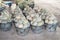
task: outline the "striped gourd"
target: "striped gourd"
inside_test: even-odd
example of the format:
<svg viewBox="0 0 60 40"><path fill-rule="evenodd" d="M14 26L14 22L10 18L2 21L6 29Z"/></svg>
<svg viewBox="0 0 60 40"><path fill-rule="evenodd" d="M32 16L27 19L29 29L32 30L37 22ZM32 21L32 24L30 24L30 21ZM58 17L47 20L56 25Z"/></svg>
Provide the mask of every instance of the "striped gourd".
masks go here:
<svg viewBox="0 0 60 40"><path fill-rule="evenodd" d="M0 18L0 23L12 22L11 21L11 15L8 10L8 7L4 6L5 5L1 4L3 6L0 6L2 9L3 7L3 11L1 8L2 11L0 13L1 13Z"/></svg>
<svg viewBox="0 0 60 40"><path fill-rule="evenodd" d="M30 25L28 21L23 14L21 10L21 8L20 10L18 6L17 6L14 13L15 13L14 17L15 16L14 20L16 23L16 27L24 29L28 27L30 26L28 25Z"/></svg>
<svg viewBox="0 0 60 40"><path fill-rule="evenodd" d="M40 26L44 24L43 20L42 19L40 15L39 17L39 14L35 12L35 10L28 6L28 7L25 8L24 11L26 15L26 17L29 21L30 19L31 25L37 26Z"/></svg>

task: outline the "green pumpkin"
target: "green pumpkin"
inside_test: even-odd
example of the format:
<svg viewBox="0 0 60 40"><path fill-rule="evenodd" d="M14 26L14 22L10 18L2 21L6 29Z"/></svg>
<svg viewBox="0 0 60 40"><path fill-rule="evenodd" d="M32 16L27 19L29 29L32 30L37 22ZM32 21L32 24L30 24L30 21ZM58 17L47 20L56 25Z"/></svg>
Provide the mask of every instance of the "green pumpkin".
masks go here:
<svg viewBox="0 0 60 40"><path fill-rule="evenodd" d="M26 6L27 4L28 6L33 8L34 6L34 2L31 0L26 0L18 1L19 0L16 1L19 6L23 11Z"/></svg>
<svg viewBox="0 0 60 40"><path fill-rule="evenodd" d="M24 10L25 6L24 3L20 3L22 4L19 4L19 8L22 10Z"/></svg>

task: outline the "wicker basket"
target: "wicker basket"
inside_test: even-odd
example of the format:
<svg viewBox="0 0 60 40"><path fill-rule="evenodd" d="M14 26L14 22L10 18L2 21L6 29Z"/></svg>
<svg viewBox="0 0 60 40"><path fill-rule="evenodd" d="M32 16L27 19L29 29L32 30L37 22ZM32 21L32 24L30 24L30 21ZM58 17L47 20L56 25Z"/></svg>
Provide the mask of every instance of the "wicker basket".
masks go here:
<svg viewBox="0 0 60 40"><path fill-rule="evenodd" d="M39 34L39 33L43 32L44 28L44 25L40 26L31 26L31 30L35 33Z"/></svg>
<svg viewBox="0 0 60 40"><path fill-rule="evenodd" d="M24 36L28 34L30 29L30 27L29 27L25 29L20 28L16 27L16 31L18 35Z"/></svg>
<svg viewBox="0 0 60 40"><path fill-rule="evenodd" d="M9 23L0 23L0 30L4 31L8 31L11 30L12 24L12 22L7 22Z"/></svg>
<svg viewBox="0 0 60 40"><path fill-rule="evenodd" d="M56 30L58 23L54 24L49 24L45 25L48 27L46 27L47 31L52 32L56 31Z"/></svg>

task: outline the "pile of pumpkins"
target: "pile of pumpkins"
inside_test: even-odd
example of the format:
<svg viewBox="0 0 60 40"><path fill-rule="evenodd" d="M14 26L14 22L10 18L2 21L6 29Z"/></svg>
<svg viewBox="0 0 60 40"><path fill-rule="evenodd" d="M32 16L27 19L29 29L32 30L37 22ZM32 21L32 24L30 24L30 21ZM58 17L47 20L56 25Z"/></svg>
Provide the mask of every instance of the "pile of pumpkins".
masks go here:
<svg viewBox="0 0 60 40"><path fill-rule="evenodd" d="M57 19L56 18L53 13L49 13L46 9L40 8L36 5L35 6L34 1L30 0L19 0L21 1L17 0L16 0L16 4L12 4L12 2L11 1L5 2L6 1L0 2L0 30L5 31L7 31L11 30L12 26L12 23L16 29L17 34L22 35L27 35L25 34L29 33L30 29L35 33L40 33L44 31L45 29L50 32L52 32L56 31L56 29L58 25ZM10 8L10 9L9 10L9 8Z"/></svg>

